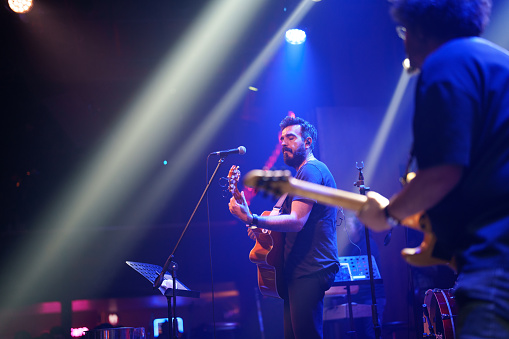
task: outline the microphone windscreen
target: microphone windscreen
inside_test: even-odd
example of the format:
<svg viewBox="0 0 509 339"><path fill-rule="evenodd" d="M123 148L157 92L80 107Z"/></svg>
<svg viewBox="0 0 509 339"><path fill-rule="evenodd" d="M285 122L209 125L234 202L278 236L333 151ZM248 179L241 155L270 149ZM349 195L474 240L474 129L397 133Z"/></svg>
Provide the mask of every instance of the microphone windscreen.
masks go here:
<svg viewBox="0 0 509 339"><path fill-rule="evenodd" d="M239 146L239 153L240 155L244 155L246 152L247 151L245 147L243 146Z"/></svg>

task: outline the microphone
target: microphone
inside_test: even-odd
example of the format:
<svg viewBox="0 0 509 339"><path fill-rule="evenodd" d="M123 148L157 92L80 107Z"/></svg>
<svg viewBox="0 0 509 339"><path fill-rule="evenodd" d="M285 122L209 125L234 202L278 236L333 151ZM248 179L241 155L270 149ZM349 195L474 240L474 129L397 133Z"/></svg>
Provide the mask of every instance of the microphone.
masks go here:
<svg viewBox="0 0 509 339"><path fill-rule="evenodd" d="M219 155L220 157L224 157L229 155L232 154L236 154L243 155L246 153L246 149L244 146L240 146L237 148L228 150L224 150L210 153L210 155Z"/></svg>

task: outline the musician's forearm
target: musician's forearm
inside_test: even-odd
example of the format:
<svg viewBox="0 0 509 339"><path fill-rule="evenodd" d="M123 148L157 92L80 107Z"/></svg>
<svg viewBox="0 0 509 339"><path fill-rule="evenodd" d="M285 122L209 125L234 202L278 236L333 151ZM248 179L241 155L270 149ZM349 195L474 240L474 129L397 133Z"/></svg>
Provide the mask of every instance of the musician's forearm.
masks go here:
<svg viewBox="0 0 509 339"><path fill-rule="evenodd" d="M297 232L301 230L305 222L306 221L299 220L295 215L291 214L285 214L283 215L257 216L257 220L256 227L261 228L282 232ZM248 225L253 224L253 215L249 211L245 211L248 213L242 213L235 211L234 215L241 221Z"/></svg>
<svg viewBox="0 0 509 339"><path fill-rule="evenodd" d="M440 201L454 188L461 178L462 172L462 167L455 165L443 165L419 171L414 179L403 188L401 192L391 199L388 209L391 216L399 220L402 220L407 217L422 211L426 211L435 205Z"/></svg>
<svg viewBox="0 0 509 339"><path fill-rule="evenodd" d="M267 216L259 216L257 227L272 230L280 232L299 232L302 228L305 222L300 221L297 217L291 214L283 214L285 215Z"/></svg>

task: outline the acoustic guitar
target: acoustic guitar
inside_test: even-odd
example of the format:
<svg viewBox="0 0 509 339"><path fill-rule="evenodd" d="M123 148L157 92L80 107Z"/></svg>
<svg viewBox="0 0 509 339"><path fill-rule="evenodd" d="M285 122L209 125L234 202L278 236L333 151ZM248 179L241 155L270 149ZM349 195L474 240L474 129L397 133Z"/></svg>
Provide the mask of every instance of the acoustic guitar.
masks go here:
<svg viewBox="0 0 509 339"><path fill-rule="evenodd" d="M323 204L334 206L340 206L349 210L358 211L367 200L366 196L342 190L332 188L300 180L292 177L290 171L275 171L253 170L245 175L244 185L265 191L275 195L280 195L284 193L312 198ZM423 240L419 246L414 248L404 248L401 252L402 257L411 265L416 266L446 265L455 271L455 264L454 259L450 262L432 256L433 249L437 240L428 217L423 213L418 213L402 220L402 224L407 227L423 232L424 236Z"/></svg>
<svg viewBox="0 0 509 339"><path fill-rule="evenodd" d="M266 296L281 298L285 296L286 287L284 281L283 273L284 253L284 247L283 234L279 232L263 229L252 226L247 226L252 229L256 242L249 255L250 261L257 265L258 284L260 292ZM228 176L228 189L239 204L243 202L242 196L238 188L238 183L240 179L240 174L239 167L234 165L230 169ZM271 211L266 211L261 214L263 216L279 214L279 209L276 208Z"/></svg>

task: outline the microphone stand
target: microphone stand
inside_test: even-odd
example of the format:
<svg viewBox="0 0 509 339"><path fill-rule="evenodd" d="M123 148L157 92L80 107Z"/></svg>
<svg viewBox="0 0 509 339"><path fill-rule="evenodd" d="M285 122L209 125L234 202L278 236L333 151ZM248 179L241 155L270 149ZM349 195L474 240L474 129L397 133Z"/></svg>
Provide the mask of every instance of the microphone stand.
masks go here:
<svg viewBox="0 0 509 339"><path fill-rule="evenodd" d="M225 158L228 154L222 154L214 171L211 177L193 211L174 248L164 265L162 270L154 282L153 286L154 290L160 287L164 279L165 272L171 267L171 272L173 288L171 297L168 297L168 320L172 319L172 333L173 339L178 339L177 332L178 327L176 313L176 299L177 295L176 290L177 289L176 282L176 272L179 266L173 261L174 255L196 212L208 190L221 164L224 162Z"/></svg>
<svg viewBox="0 0 509 339"><path fill-rule="evenodd" d="M377 339L381 338L381 329L378 318L374 280L373 271L373 266L371 254L371 246L370 242L369 229L366 227L364 227L365 231L365 236L367 255L369 272L370 286L371 290L372 308L372 319L375 335ZM360 166L356 161L356 166L359 171L359 177L358 181L354 182L354 186L359 187L360 194L365 195L371 188L364 186L364 177L362 171L364 167L364 163L362 161Z"/></svg>

